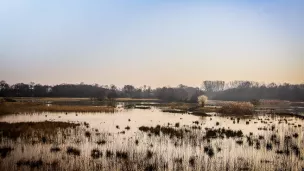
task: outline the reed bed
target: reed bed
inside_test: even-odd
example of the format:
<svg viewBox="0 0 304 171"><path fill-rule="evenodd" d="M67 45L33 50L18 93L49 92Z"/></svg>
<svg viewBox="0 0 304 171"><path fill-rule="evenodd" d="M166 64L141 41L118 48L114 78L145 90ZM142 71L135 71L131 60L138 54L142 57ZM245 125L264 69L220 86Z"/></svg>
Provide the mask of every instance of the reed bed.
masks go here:
<svg viewBox="0 0 304 171"><path fill-rule="evenodd" d="M254 112L254 105L248 102L231 102L223 105L221 109L220 108L219 113L225 114L238 115L252 115Z"/></svg>
<svg viewBox="0 0 304 171"><path fill-rule="evenodd" d="M25 137L29 136L29 137L33 136L33 132L34 133L40 137L42 141L46 141L46 136L56 136L58 132L58 130L64 130L70 128L74 129L75 128L80 125L79 123L59 122L55 122L46 121L42 122L22 122L16 123L0 122L0 138L6 138L14 140L17 140L18 138Z"/></svg>
<svg viewBox="0 0 304 171"><path fill-rule="evenodd" d="M6 102L7 103L0 104L0 114L8 114L27 113L46 112L79 112L83 113L86 112L101 113L99 112L111 113L115 112L115 108L111 106L78 106L58 105L47 105L39 103L25 102L24 103L20 102L16 102L12 103Z"/></svg>

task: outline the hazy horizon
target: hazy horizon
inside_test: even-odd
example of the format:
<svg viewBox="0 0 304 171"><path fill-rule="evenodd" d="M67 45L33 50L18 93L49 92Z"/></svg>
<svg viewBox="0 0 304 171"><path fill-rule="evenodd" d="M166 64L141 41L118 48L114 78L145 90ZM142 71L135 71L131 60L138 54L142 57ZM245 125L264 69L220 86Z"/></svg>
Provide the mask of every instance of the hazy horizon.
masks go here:
<svg viewBox="0 0 304 171"><path fill-rule="evenodd" d="M4 80L11 84L19 82L27 83L32 82L44 84L77 83L83 82L90 84L96 83L102 85L114 84L120 87L126 84L131 84L136 86L149 85L153 87L164 86L174 86L181 84L192 86L200 86L203 80L247 80L268 83L272 82L304 83L304 1L297 0L289 1L284 0L252 1L175 1L171 0L159 1L60 1L13 0L0 2L0 80Z"/></svg>

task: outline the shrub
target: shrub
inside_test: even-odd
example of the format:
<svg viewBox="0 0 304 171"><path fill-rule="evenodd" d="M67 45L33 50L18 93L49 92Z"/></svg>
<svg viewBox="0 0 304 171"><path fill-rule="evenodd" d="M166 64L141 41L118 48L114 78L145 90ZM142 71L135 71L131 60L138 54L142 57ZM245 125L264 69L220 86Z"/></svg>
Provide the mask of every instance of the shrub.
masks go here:
<svg viewBox="0 0 304 171"><path fill-rule="evenodd" d="M208 97L204 95L202 95L198 97L198 102L200 106L204 107L208 99Z"/></svg>
<svg viewBox="0 0 304 171"><path fill-rule="evenodd" d="M247 102L230 102L228 103L223 105L219 112L223 114L232 114L239 115L246 114L244 115L249 114L253 114L254 110L254 106L251 103Z"/></svg>

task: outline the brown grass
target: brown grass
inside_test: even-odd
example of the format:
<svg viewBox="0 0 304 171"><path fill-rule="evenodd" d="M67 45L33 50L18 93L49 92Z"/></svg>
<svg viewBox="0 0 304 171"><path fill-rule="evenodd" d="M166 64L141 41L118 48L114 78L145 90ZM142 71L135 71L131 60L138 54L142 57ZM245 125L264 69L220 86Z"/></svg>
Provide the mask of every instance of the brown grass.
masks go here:
<svg viewBox="0 0 304 171"><path fill-rule="evenodd" d="M34 101L35 102L45 102L52 101L52 102L61 101L59 102L66 101L64 102L69 101L67 102L76 101L88 101L91 99L89 98L77 98L61 97L16 97L12 98L20 102Z"/></svg>
<svg viewBox="0 0 304 171"><path fill-rule="evenodd" d="M48 106L40 103L22 102L17 102L11 103L8 102L0 104L0 114L7 114L26 113L45 112L95 112L93 113L102 112L106 112L110 113L111 112L115 112L115 108L110 106L76 106L58 105L54 105Z"/></svg>
<svg viewBox="0 0 304 171"><path fill-rule="evenodd" d="M19 102L50 102L48 101L55 102L69 102L86 101L90 101L93 99L89 98L79 98L61 97L13 97L12 99L16 100ZM159 99L151 98L116 98L115 101L124 102L157 102L161 101Z"/></svg>
<svg viewBox="0 0 304 171"><path fill-rule="evenodd" d="M222 106L222 107L219 111L219 113L225 114L238 115L250 115L254 113L254 107L251 103L247 102L231 102Z"/></svg>

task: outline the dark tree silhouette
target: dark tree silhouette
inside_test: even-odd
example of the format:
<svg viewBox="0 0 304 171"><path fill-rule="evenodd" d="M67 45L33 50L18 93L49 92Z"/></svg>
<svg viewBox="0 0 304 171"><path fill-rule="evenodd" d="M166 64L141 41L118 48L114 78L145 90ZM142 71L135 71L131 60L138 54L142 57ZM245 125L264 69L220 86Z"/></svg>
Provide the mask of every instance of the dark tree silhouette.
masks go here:
<svg viewBox="0 0 304 171"><path fill-rule="evenodd" d="M62 84L51 86L32 83L29 84L21 83L10 85L4 81L0 81L0 96L3 97L75 97L87 97L102 100L107 98L110 99L121 97L140 98L157 98L164 101L197 102L197 97L203 94L207 95L209 99L220 100L249 101L256 99L256 100L263 99L272 99L296 101L304 101L304 84L290 85L292 84L279 84L271 83L267 85L261 83L249 81L234 81L225 83L224 81L204 81L202 85L202 89L195 87L189 87L181 84L176 87L165 87L153 89L150 87L145 85L136 89L133 85L126 85L120 90L115 85L105 86L99 86L98 84L90 85L82 83L80 84Z"/></svg>

